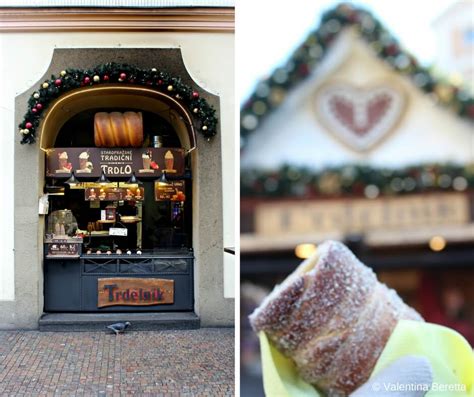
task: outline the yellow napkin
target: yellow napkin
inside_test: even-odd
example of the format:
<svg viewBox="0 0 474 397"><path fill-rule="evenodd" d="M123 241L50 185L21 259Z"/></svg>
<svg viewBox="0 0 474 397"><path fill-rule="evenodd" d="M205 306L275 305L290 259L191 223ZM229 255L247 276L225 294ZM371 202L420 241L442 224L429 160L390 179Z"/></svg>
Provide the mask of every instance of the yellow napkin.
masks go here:
<svg viewBox="0 0 474 397"><path fill-rule="evenodd" d="M447 397L451 395L458 397L474 397L474 355L472 349L464 338L456 332L448 328L438 325L406 320L402 320L397 325L386 345L372 373L370 379L395 360L406 355L420 355L425 357L429 360L433 370L433 386L425 397ZM292 361L284 356L270 344L265 333L260 331L259 335L262 361L264 390L267 397L324 397L314 387L305 382L300 378ZM457 391L451 394L442 387L455 384L466 386L464 391Z"/></svg>

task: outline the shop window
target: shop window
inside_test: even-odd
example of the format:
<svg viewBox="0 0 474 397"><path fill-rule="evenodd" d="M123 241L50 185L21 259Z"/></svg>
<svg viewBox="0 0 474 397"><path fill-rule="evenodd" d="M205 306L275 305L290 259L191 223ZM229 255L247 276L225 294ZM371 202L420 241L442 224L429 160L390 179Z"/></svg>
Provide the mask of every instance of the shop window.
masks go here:
<svg viewBox="0 0 474 397"><path fill-rule="evenodd" d="M109 148L113 151L122 149L133 150L134 156L141 152L147 158L147 151L154 147L181 148L181 142L172 125L162 115L132 107L118 108L90 108L75 115L66 121L58 131L53 148L69 148L69 157L64 161L74 170L80 184L72 186L67 184L70 172L51 176L47 168L46 188L65 184L65 188L62 195L50 195L49 213L65 209L70 210L77 220L77 229L74 234L83 238L83 254L143 252L152 252L162 249L177 248L192 248L192 184L189 159L184 159L185 175L177 176L170 172L166 177L167 182L178 187L163 199L159 199L155 191L161 170L153 178L146 174L139 176L139 170L134 169L143 197L136 196L132 188L132 197L127 197L127 183L132 173L118 176L105 172L105 177L110 181L103 190L99 184L94 188L98 178L79 169L82 155L84 163L89 160L89 152L96 148L94 134L94 118L97 113L126 112L140 113L143 121L143 142L139 148L121 147ZM49 234L57 234L58 225L48 224ZM92 188L97 200L86 198ZM61 157L63 149L58 149L53 156ZM119 192L116 197L112 192L115 188ZM55 221L50 217L49 223ZM120 228L119 232L113 231Z"/></svg>

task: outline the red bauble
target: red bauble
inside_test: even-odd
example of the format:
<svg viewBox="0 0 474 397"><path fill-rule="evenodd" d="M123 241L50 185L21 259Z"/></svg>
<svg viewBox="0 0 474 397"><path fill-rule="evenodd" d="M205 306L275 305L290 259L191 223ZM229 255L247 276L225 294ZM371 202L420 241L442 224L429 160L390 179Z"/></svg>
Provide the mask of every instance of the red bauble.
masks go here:
<svg viewBox="0 0 474 397"><path fill-rule="evenodd" d="M25 128L29 129L33 127L32 123L31 122L27 122L25 125Z"/></svg>
<svg viewBox="0 0 474 397"><path fill-rule="evenodd" d="M91 83L90 82L90 77L86 76L84 79L84 83L87 84Z"/></svg>
<svg viewBox="0 0 474 397"><path fill-rule="evenodd" d="M309 65L307 64L301 64L300 66L299 64L298 71L300 76L307 76L309 74L310 70Z"/></svg>
<svg viewBox="0 0 474 397"><path fill-rule="evenodd" d="M58 78L58 79L55 80L55 85L58 87L62 85L62 80Z"/></svg>
<svg viewBox="0 0 474 397"><path fill-rule="evenodd" d="M158 80L158 84L161 85L163 84L163 80Z"/></svg>
<svg viewBox="0 0 474 397"><path fill-rule="evenodd" d="M32 108L31 110L33 113L37 113L37 109L36 108Z"/></svg>
<svg viewBox="0 0 474 397"><path fill-rule="evenodd" d="M194 99L200 98L199 97L199 93L197 91L193 91L192 96Z"/></svg>
<svg viewBox="0 0 474 397"><path fill-rule="evenodd" d="M120 79L125 80L127 76L126 73L121 73L120 75Z"/></svg>
<svg viewBox="0 0 474 397"><path fill-rule="evenodd" d="M359 17L357 12L353 11L348 15L348 17L347 18L350 23L353 23L358 22Z"/></svg>
<svg viewBox="0 0 474 397"><path fill-rule="evenodd" d="M109 80L109 76L108 75L104 75L103 78L104 81L108 81Z"/></svg>
<svg viewBox="0 0 474 397"><path fill-rule="evenodd" d="M130 79L129 82L133 84L135 81L135 79Z"/></svg>
<svg viewBox="0 0 474 397"><path fill-rule="evenodd" d="M386 47L386 53L391 56L393 56L397 54L398 52L398 46L396 44L392 44Z"/></svg>
<svg viewBox="0 0 474 397"><path fill-rule="evenodd" d="M467 109L467 112L470 118L474 118L474 105L469 105Z"/></svg>
<svg viewBox="0 0 474 397"><path fill-rule="evenodd" d="M36 106L37 109L40 110L44 107L43 106L41 103L37 103Z"/></svg>

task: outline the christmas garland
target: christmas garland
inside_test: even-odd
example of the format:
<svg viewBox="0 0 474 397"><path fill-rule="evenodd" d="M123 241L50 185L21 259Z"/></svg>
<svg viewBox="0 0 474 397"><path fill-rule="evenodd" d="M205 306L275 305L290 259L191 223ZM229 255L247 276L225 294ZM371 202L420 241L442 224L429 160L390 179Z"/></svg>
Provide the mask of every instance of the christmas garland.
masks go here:
<svg viewBox="0 0 474 397"><path fill-rule="evenodd" d="M452 164L426 164L400 169L376 168L365 165L351 165L329 168L319 171L315 171L308 168L287 165L276 171L242 170L241 175L241 197L248 197L277 198L292 197L314 198L321 197L351 197L355 196L371 198L375 198L381 195L389 195L413 193L421 193L437 191L464 191L474 188L474 163L466 167Z"/></svg>
<svg viewBox="0 0 474 397"><path fill-rule="evenodd" d="M47 108L52 101L68 91L79 88L114 83L141 85L153 88L182 102L190 111L193 116L199 122L198 127L203 136L209 141L217 132L217 120L214 108L208 104L206 100L200 97L199 93L183 83L179 77L174 77L163 71L159 71L155 68L144 70L127 64L107 63L88 70L67 69L60 72L58 76L52 75L50 79L42 83L40 89L33 93L28 102L28 108L23 120L19 125L22 136L21 144L35 142L37 129L40 123L41 115Z"/></svg>
<svg viewBox="0 0 474 397"><path fill-rule="evenodd" d="M282 102L290 89L305 79L320 62L338 34L346 27L353 27L369 45L381 59L385 60L393 69L410 78L420 89L429 94L440 104L452 109L460 116L469 120L474 120L474 99L468 91L445 81L435 78L429 69L420 65L413 55L401 48L400 44L373 15L362 9L357 9L348 4L342 4L322 15L320 26L309 34L306 39L292 55L285 64L278 68L267 78L258 83L254 92L243 105L241 109L241 130L242 148L246 143L247 136L260 125L263 119Z"/></svg>

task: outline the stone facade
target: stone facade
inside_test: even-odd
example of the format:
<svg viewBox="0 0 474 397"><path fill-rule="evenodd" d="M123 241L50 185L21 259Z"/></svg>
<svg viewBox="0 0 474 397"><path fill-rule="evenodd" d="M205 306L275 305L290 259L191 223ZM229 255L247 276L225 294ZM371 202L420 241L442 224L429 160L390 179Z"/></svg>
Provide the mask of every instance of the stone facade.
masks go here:
<svg viewBox="0 0 474 397"><path fill-rule="evenodd" d="M195 254L194 278L195 282L195 312L201 319L201 326L229 326L234 324L234 299L225 299L223 288L224 281L223 272L222 166L220 130L217 135L210 143L198 134L197 141L197 149L192 152L193 182L193 246ZM14 233L15 301L0 301L0 328L37 328L39 318L43 312L43 252L44 216L38 214L38 199L42 194L44 179L44 155L38 144L20 145L19 135L14 148L15 208ZM28 99L43 80L69 67L80 68L88 68L108 62L126 63L142 68L156 67L182 78L183 82L198 90L202 95L217 111L220 117L219 97L205 91L196 84L187 71L179 49L139 48L76 48L74 49L56 49L48 69L40 79L27 91L16 97L15 104L15 125L20 123L26 110Z"/></svg>

